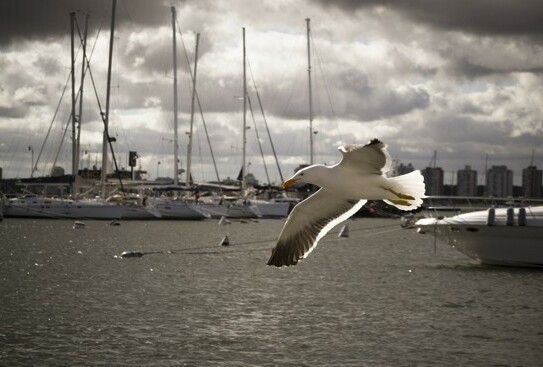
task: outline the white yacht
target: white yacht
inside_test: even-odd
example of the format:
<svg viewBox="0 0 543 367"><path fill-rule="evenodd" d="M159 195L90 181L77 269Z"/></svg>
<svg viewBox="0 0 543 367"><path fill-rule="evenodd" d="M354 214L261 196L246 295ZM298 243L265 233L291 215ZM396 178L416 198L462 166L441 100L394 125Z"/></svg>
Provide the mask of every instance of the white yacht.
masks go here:
<svg viewBox="0 0 543 367"><path fill-rule="evenodd" d="M188 203L183 200L163 197L157 197L148 199L153 207L160 213L162 219L184 219L191 220L208 219L212 217L210 213L199 205Z"/></svg>
<svg viewBox="0 0 543 367"><path fill-rule="evenodd" d="M257 206L253 204L251 204L249 200L245 200L233 197L205 197L199 199L199 204L198 206L202 208L210 214L212 218L219 218L223 217L232 218L261 218L262 215Z"/></svg>
<svg viewBox="0 0 543 367"><path fill-rule="evenodd" d="M283 218L288 216L290 208L290 203L286 201L266 200L255 199L251 199L249 202L257 208L263 218Z"/></svg>
<svg viewBox="0 0 543 367"><path fill-rule="evenodd" d="M437 238L449 244L465 255L484 264L535 267L543 267L543 205L517 208L491 208L487 210L470 212L450 217L424 218L417 221L414 225L419 228L419 232L432 234Z"/></svg>
<svg viewBox="0 0 543 367"><path fill-rule="evenodd" d="M106 201L120 206L122 209L122 219L160 219L163 215L154 206L148 204L147 200L142 199L140 195L128 194L117 194L110 196Z"/></svg>
<svg viewBox="0 0 543 367"><path fill-rule="evenodd" d="M57 198L51 198L39 196L28 196L9 199L5 202L4 215L8 217L54 218L74 218L97 219L121 219L123 210L121 206L103 201L99 200L77 200Z"/></svg>

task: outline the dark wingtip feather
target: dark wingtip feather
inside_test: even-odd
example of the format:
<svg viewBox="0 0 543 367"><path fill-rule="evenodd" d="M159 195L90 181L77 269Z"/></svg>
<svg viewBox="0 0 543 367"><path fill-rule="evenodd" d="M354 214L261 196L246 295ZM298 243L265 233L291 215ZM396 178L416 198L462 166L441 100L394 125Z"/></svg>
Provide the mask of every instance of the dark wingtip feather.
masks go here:
<svg viewBox="0 0 543 367"><path fill-rule="evenodd" d="M272 250L272 254L268 260L267 265L279 267L286 266L296 265L301 257L297 254L293 254L287 249L280 247L276 247Z"/></svg>

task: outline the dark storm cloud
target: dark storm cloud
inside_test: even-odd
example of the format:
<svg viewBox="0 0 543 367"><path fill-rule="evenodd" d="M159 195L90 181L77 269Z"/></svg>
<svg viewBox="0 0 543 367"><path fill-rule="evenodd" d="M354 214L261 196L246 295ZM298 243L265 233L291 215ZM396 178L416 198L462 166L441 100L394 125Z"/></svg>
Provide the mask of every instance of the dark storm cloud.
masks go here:
<svg viewBox="0 0 543 367"><path fill-rule="evenodd" d="M85 17L80 14L90 14L89 26L94 30L102 24L102 28L109 28L112 0L2 0L0 4L0 45L5 45L21 39L44 39L68 34L70 25L69 12L78 12L79 21L82 25ZM136 24L145 27L163 23L169 13L169 3L164 1L132 0L117 0L116 23L120 26L126 23Z"/></svg>
<svg viewBox="0 0 543 367"><path fill-rule="evenodd" d="M543 34L543 2L539 0L521 0L517 1L505 0L458 0L454 1L444 0L418 0L404 1L382 0L316 0L324 5L332 7L338 7L350 12L369 7L380 6L396 10L415 21L424 23L440 29L463 31L484 35L535 35L539 37ZM543 38L539 39L543 42Z"/></svg>

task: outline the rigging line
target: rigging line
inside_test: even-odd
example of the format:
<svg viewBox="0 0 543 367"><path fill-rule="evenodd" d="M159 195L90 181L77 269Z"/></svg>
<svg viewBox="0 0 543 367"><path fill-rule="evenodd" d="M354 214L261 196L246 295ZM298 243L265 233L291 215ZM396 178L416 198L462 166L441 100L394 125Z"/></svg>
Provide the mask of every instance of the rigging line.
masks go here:
<svg viewBox="0 0 543 367"><path fill-rule="evenodd" d="M65 129L64 127L64 132L61 140L51 169L52 169L55 167L59 157L66 134L71 121L72 115L72 113L70 113L67 121Z"/></svg>
<svg viewBox="0 0 543 367"><path fill-rule="evenodd" d="M56 154L51 170L55 167L59 156L70 124L74 111L72 110L69 115L68 118L62 137L60 141L59 147ZM78 90L76 97L76 101L78 97L79 99L79 97L81 90ZM78 55L82 47L81 43L78 51ZM72 76L72 72L70 72L70 77ZM75 139L75 136L71 138ZM75 174L74 172L74 176L75 178Z"/></svg>
<svg viewBox="0 0 543 367"><path fill-rule="evenodd" d="M314 51L317 59L317 63L321 72L321 78L323 82L330 107L332 114L335 118L334 119L335 125L336 123L336 128L341 144L344 144L344 140L342 136L339 124L337 120L337 114L334 108L334 104L333 103L329 85L328 79L327 79L322 66L322 59L319 53L313 38L313 34L310 35L313 47L312 48Z"/></svg>
<svg viewBox="0 0 543 367"><path fill-rule="evenodd" d="M63 99L65 93L70 80L72 75L72 71L70 71L67 81L64 86L63 92L62 93L54 115L47 133L45 138L40 149L40 152L33 167L33 171L38 171L37 167L43 151L48 139L51 130ZM58 158L66 133L66 131L64 131L56 157L53 166L54 167ZM80 44L76 57L78 56L81 50L82 46ZM71 112L68 119L71 119ZM77 95L79 97L79 90Z"/></svg>
<svg viewBox="0 0 543 367"><path fill-rule="evenodd" d="M260 140L258 131L254 115L252 107L252 104L249 95L247 95L247 99L251 116L252 118L253 124L255 131L258 144L261 155L264 168L268 184L268 186L271 186L270 178L265 160L264 151L263 153L262 145Z"/></svg>
<svg viewBox="0 0 543 367"><path fill-rule="evenodd" d="M204 116L202 106L200 100L199 95L196 89L193 92L195 93L196 99L199 109L205 133L213 164L216 176L219 186L219 191L222 192L222 186L221 181L218 170L215 157L212 146ZM180 36L187 61L190 64L188 57L188 54L184 45L184 41L182 35L180 31L180 26L178 20L176 19L177 26L181 36ZM191 67L188 68L191 82L194 78Z"/></svg>
<svg viewBox="0 0 543 367"><path fill-rule="evenodd" d="M90 67L90 59L91 59L95 49L102 25L100 25L95 40L93 47L90 54L88 58L86 58L87 66L86 71L88 71L91 77L92 82L95 89L97 99L100 110L101 111L100 103L99 100L94 82L94 81ZM67 125L60 143L59 148L56 155L53 163L52 168L56 166L58 159L62 146L66 133ZM40 158L43 147L47 142L45 141L40 151L40 155L38 157L38 161ZM77 27L81 43L82 42L82 38L79 31L79 27ZM71 112L68 118L68 125L72 116ZM64 90L63 95L67 87L68 82L66 82ZM79 98L80 92L79 90L76 97ZM71 71L68 79L69 80L71 76ZM53 119L52 123L53 125L54 117ZM58 111L59 106L56 110ZM50 127L49 131L52 128ZM81 50L81 44L80 47ZM85 60L82 61L85 62ZM60 101L59 104L60 107ZM55 114L56 117L56 111ZM37 161L36 164L37 167ZM77 25L77 20L76 23ZM79 54L79 49L78 52ZM47 136L46 139L47 141Z"/></svg>
<svg viewBox="0 0 543 367"><path fill-rule="evenodd" d="M257 98L261 112L265 126L270 143L275 160L280 177L281 182L285 181L284 180L277 156L269 128L265 115L262 102L260 96L257 86L256 81L253 75L251 66L249 61L247 61L249 68L250 75L253 82L253 84Z"/></svg>
<svg viewBox="0 0 543 367"><path fill-rule="evenodd" d="M46 135L44 140L42 144L37 158L33 168L34 171L39 171L37 167L42 155L45 146L47 142L53 125L56 118L63 99L65 93L67 89L69 82L70 81L72 72L70 71L69 75L67 79L62 92L54 114Z"/></svg>
<svg viewBox="0 0 543 367"><path fill-rule="evenodd" d="M206 122L205 121L203 112L198 93L195 91L197 103L198 103L199 109L201 116L203 126L205 131L206 137L210 151L211 156L218 183L219 183L219 189L222 193L222 187L220 178L216 162L215 157L209 135Z"/></svg>

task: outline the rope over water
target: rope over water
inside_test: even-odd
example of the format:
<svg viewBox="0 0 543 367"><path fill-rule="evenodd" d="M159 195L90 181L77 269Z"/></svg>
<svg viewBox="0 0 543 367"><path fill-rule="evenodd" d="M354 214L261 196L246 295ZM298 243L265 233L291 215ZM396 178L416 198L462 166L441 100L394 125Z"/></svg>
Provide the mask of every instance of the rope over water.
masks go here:
<svg viewBox="0 0 543 367"><path fill-rule="evenodd" d="M237 250L229 249L238 246L244 246L275 242L277 238L269 238L260 240L243 242L236 243L232 243L228 236L224 236L219 243L219 245L177 249L157 251L125 251L118 255L113 256L116 258L140 258L146 255L155 255L160 254L173 255L209 255L233 253L245 252L270 251L272 247ZM343 242L348 241L354 241L365 238L391 232L402 230L401 226L396 223L394 224L368 228L352 229L349 230L350 233L357 232L366 231L366 233L362 233L358 236L346 238L338 238L339 231L335 232L336 237L330 236L321 243L335 242L339 241ZM225 237L228 242L228 246L223 244ZM382 230L375 232L373 230ZM330 234L334 234L332 231Z"/></svg>

